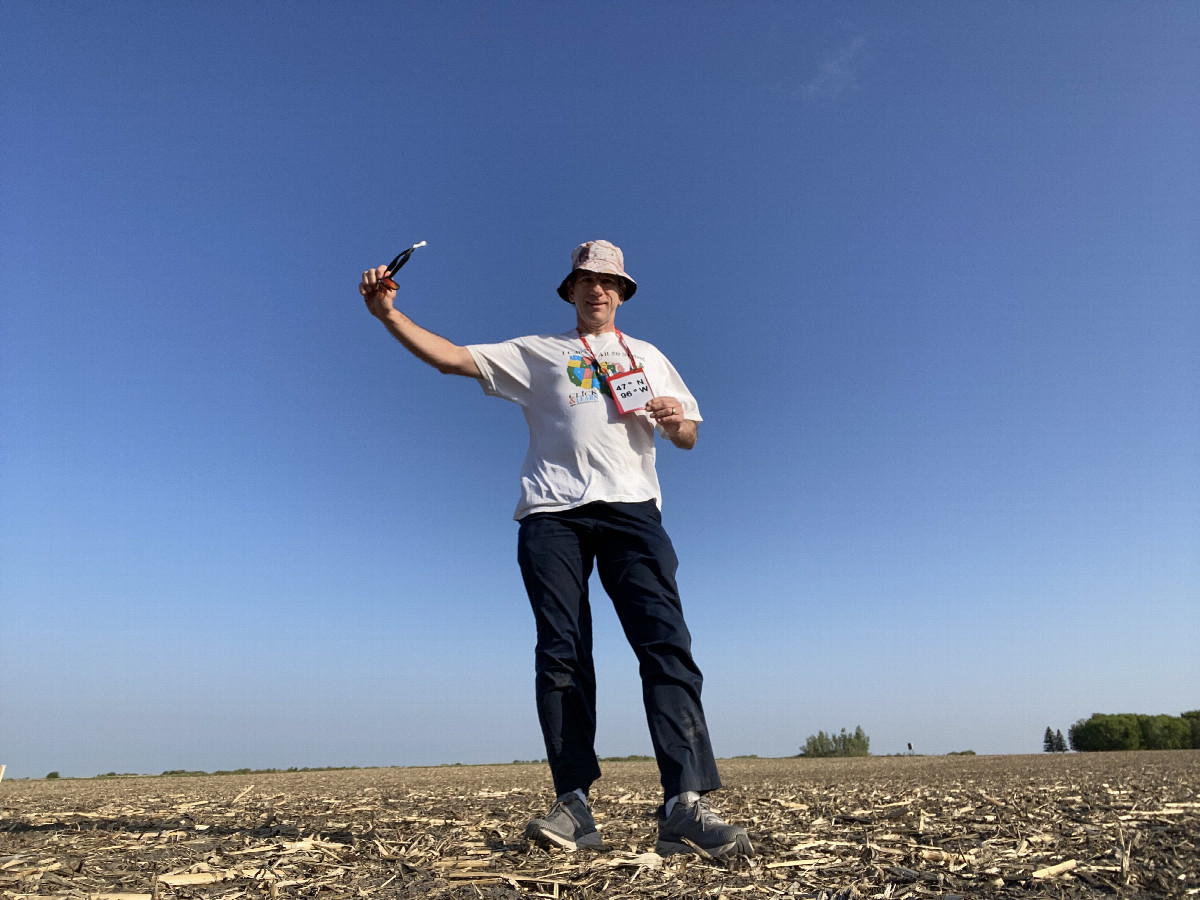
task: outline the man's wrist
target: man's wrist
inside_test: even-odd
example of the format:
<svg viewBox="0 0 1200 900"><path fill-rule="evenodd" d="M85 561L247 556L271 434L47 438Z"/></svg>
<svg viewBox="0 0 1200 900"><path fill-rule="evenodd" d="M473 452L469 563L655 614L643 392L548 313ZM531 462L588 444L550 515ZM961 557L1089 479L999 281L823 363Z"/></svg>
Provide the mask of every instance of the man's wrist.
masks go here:
<svg viewBox="0 0 1200 900"><path fill-rule="evenodd" d="M387 326L399 326L404 324L408 321L406 316L394 307L381 311L376 317Z"/></svg>
<svg viewBox="0 0 1200 900"><path fill-rule="evenodd" d="M698 432L695 421L685 419L673 430L668 430L667 435L668 439L675 445L683 449L689 449L694 446L697 438Z"/></svg>

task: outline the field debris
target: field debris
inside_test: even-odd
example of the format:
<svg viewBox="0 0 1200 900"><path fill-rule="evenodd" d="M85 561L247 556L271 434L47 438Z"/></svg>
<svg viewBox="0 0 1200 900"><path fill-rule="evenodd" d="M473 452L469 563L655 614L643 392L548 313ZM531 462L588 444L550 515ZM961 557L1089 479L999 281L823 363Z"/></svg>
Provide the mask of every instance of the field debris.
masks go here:
<svg viewBox="0 0 1200 900"><path fill-rule="evenodd" d="M593 807L607 850L550 853L525 841L522 828L552 802L547 771L535 764L173 777L66 779L0 782L0 900L141 900L275 898L560 898L564 900L780 897L851 900L984 896L993 898L1200 897L1200 750L1003 757L900 757L857 759L733 759L720 763L726 787L711 798L724 817L747 827L759 856L728 861L656 854L654 810L660 799L653 762L609 762L593 791Z"/></svg>

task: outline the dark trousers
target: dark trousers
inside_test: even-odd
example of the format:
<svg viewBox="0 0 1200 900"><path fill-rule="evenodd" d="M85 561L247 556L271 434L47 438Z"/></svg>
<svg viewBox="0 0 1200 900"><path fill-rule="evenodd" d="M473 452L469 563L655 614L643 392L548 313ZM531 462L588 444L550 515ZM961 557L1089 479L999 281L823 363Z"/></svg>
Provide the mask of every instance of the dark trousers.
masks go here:
<svg viewBox="0 0 1200 900"><path fill-rule="evenodd" d="M701 704L702 673L694 662L675 578L678 561L654 500L641 503L593 503L560 513L534 513L520 520L518 559L537 625L535 697L556 794L587 788L601 775L594 747L596 728L596 691L588 585L594 563L639 663L646 716L666 798L686 791L707 792L721 786Z"/></svg>

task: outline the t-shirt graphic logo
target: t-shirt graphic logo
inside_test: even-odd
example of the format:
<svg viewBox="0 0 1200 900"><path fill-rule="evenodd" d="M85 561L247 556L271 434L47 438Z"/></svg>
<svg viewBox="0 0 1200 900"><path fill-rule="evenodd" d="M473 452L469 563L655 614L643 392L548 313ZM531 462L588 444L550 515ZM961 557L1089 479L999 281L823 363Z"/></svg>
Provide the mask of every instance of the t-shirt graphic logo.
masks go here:
<svg viewBox="0 0 1200 900"><path fill-rule="evenodd" d="M598 377L591 359L587 359L581 354L577 354L570 357L567 368L567 372L572 384L588 390L599 389L604 395L611 395L605 378ZM611 363L601 362L599 366L601 375L619 374L620 367Z"/></svg>

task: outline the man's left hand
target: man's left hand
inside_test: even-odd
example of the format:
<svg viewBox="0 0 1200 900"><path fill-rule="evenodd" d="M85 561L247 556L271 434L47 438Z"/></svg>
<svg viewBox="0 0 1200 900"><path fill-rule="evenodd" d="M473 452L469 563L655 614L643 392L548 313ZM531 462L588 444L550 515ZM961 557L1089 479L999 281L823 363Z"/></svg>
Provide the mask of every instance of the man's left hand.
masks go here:
<svg viewBox="0 0 1200 900"><path fill-rule="evenodd" d="M676 398L668 396L654 397L646 404L645 410L653 422L661 426L666 435L675 445L688 450L696 443L696 423L686 419L683 414L682 403Z"/></svg>

